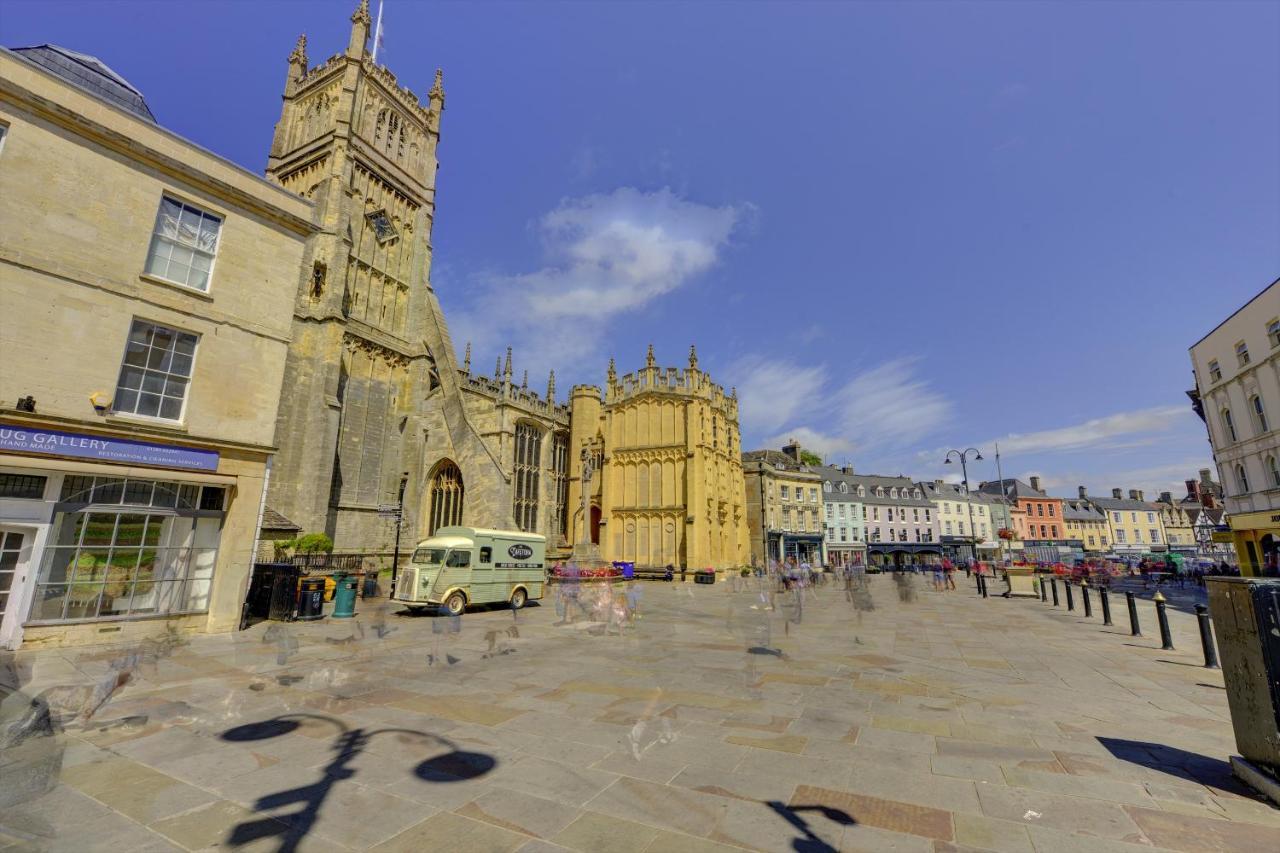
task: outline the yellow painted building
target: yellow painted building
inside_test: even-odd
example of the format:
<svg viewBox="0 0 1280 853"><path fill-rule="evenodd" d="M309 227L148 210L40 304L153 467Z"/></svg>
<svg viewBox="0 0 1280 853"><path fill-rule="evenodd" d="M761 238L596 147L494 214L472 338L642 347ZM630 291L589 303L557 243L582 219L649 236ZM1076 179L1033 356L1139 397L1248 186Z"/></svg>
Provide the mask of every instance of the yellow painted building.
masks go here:
<svg viewBox="0 0 1280 853"><path fill-rule="evenodd" d="M1112 535L1106 514L1088 500L1082 486L1081 497L1076 499L1065 499L1063 503L1063 517L1067 539L1079 541L1083 550L1088 553L1101 553L1109 551Z"/></svg>
<svg viewBox="0 0 1280 853"><path fill-rule="evenodd" d="M1142 490L1131 489L1127 498L1123 496L1122 489L1113 489L1111 498L1089 497L1090 502L1106 514L1111 543L1110 550L1118 554L1134 556L1150 552L1161 552L1167 550L1167 541L1158 505L1145 501Z"/></svg>
<svg viewBox="0 0 1280 853"><path fill-rule="evenodd" d="M699 369L696 352L692 347L686 368L659 368L651 345L642 370L619 377L611 360L603 396L596 386L578 385L571 391L570 416L567 541L571 544L589 536L606 560L690 569L738 567L747 561L748 547L737 399ZM583 516L582 487L584 459L590 459L595 472L589 483L587 509Z"/></svg>

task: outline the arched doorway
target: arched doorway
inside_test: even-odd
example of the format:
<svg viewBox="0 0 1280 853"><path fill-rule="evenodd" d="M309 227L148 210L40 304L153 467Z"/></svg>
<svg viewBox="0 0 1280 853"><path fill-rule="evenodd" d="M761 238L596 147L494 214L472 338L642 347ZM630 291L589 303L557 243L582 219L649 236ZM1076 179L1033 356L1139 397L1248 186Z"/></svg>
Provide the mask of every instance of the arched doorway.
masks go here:
<svg viewBox="0 0 1280 853"><path fill-rule="evenodd" d="M430 479L430 505L428 529L428 535L434 534L439 528L462 524L464 499L464 486L461 472L452 461L446 459L437 464Z"/></svg>
<svg viewBox="0 0 1280 853"><path fill-rule="evenodd" d="M595 545L600 545L600 534L601 512L600 507L594 505L590 507L590 542Z"/></svg>

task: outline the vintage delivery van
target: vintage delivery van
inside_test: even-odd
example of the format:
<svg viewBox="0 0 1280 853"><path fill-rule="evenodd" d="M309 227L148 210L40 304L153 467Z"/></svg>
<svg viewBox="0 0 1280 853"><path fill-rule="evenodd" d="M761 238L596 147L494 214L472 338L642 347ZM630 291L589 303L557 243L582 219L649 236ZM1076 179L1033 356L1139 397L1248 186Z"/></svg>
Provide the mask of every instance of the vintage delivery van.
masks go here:
<svg viewBox="0 0 1280 853"><path fill-rule="evenodd" d="M507 602L517 610L530 599L542 599L545 579L545 536L523 532L450 526L438 529L433 536L418 543L407 566L399 572L392 600L405 604L411 609L440 608L452 615L460 615L468 605Z"/></svg>

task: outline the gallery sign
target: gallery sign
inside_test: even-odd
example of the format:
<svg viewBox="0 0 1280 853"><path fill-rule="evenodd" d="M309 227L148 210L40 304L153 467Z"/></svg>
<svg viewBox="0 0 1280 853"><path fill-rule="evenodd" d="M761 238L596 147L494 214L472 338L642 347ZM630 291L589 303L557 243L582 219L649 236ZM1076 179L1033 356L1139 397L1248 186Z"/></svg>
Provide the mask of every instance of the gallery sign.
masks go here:
<svg viewBox="0 0 1280 853"><path fill-rule="evenodd" d="M219 454L215 451L34 428L0 423L0 451L8 451L88 459L119 464L134 464L207 471L217 471Z"/></svg>

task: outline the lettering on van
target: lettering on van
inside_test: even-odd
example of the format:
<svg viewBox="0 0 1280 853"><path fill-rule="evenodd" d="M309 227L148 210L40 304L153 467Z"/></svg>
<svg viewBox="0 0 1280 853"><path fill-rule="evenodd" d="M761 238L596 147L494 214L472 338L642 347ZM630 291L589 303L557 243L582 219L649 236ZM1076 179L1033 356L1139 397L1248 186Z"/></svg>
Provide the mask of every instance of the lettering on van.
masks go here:
<svg viewBox="0 0 1280 853"><path fill-rule="evenodd" d="M539 563L526 562L514 563L515 562L508 563L499 562L494 564L495 568L537 569L543 569L545 564Z"/></svg>
<svg viewBox="0 0 1280 853"><path fill-rule="evenodd" d="M533 549L528 545L521 543L511 545L508 549L508 555L517 560L526 560L533 555Z"/></svg>

